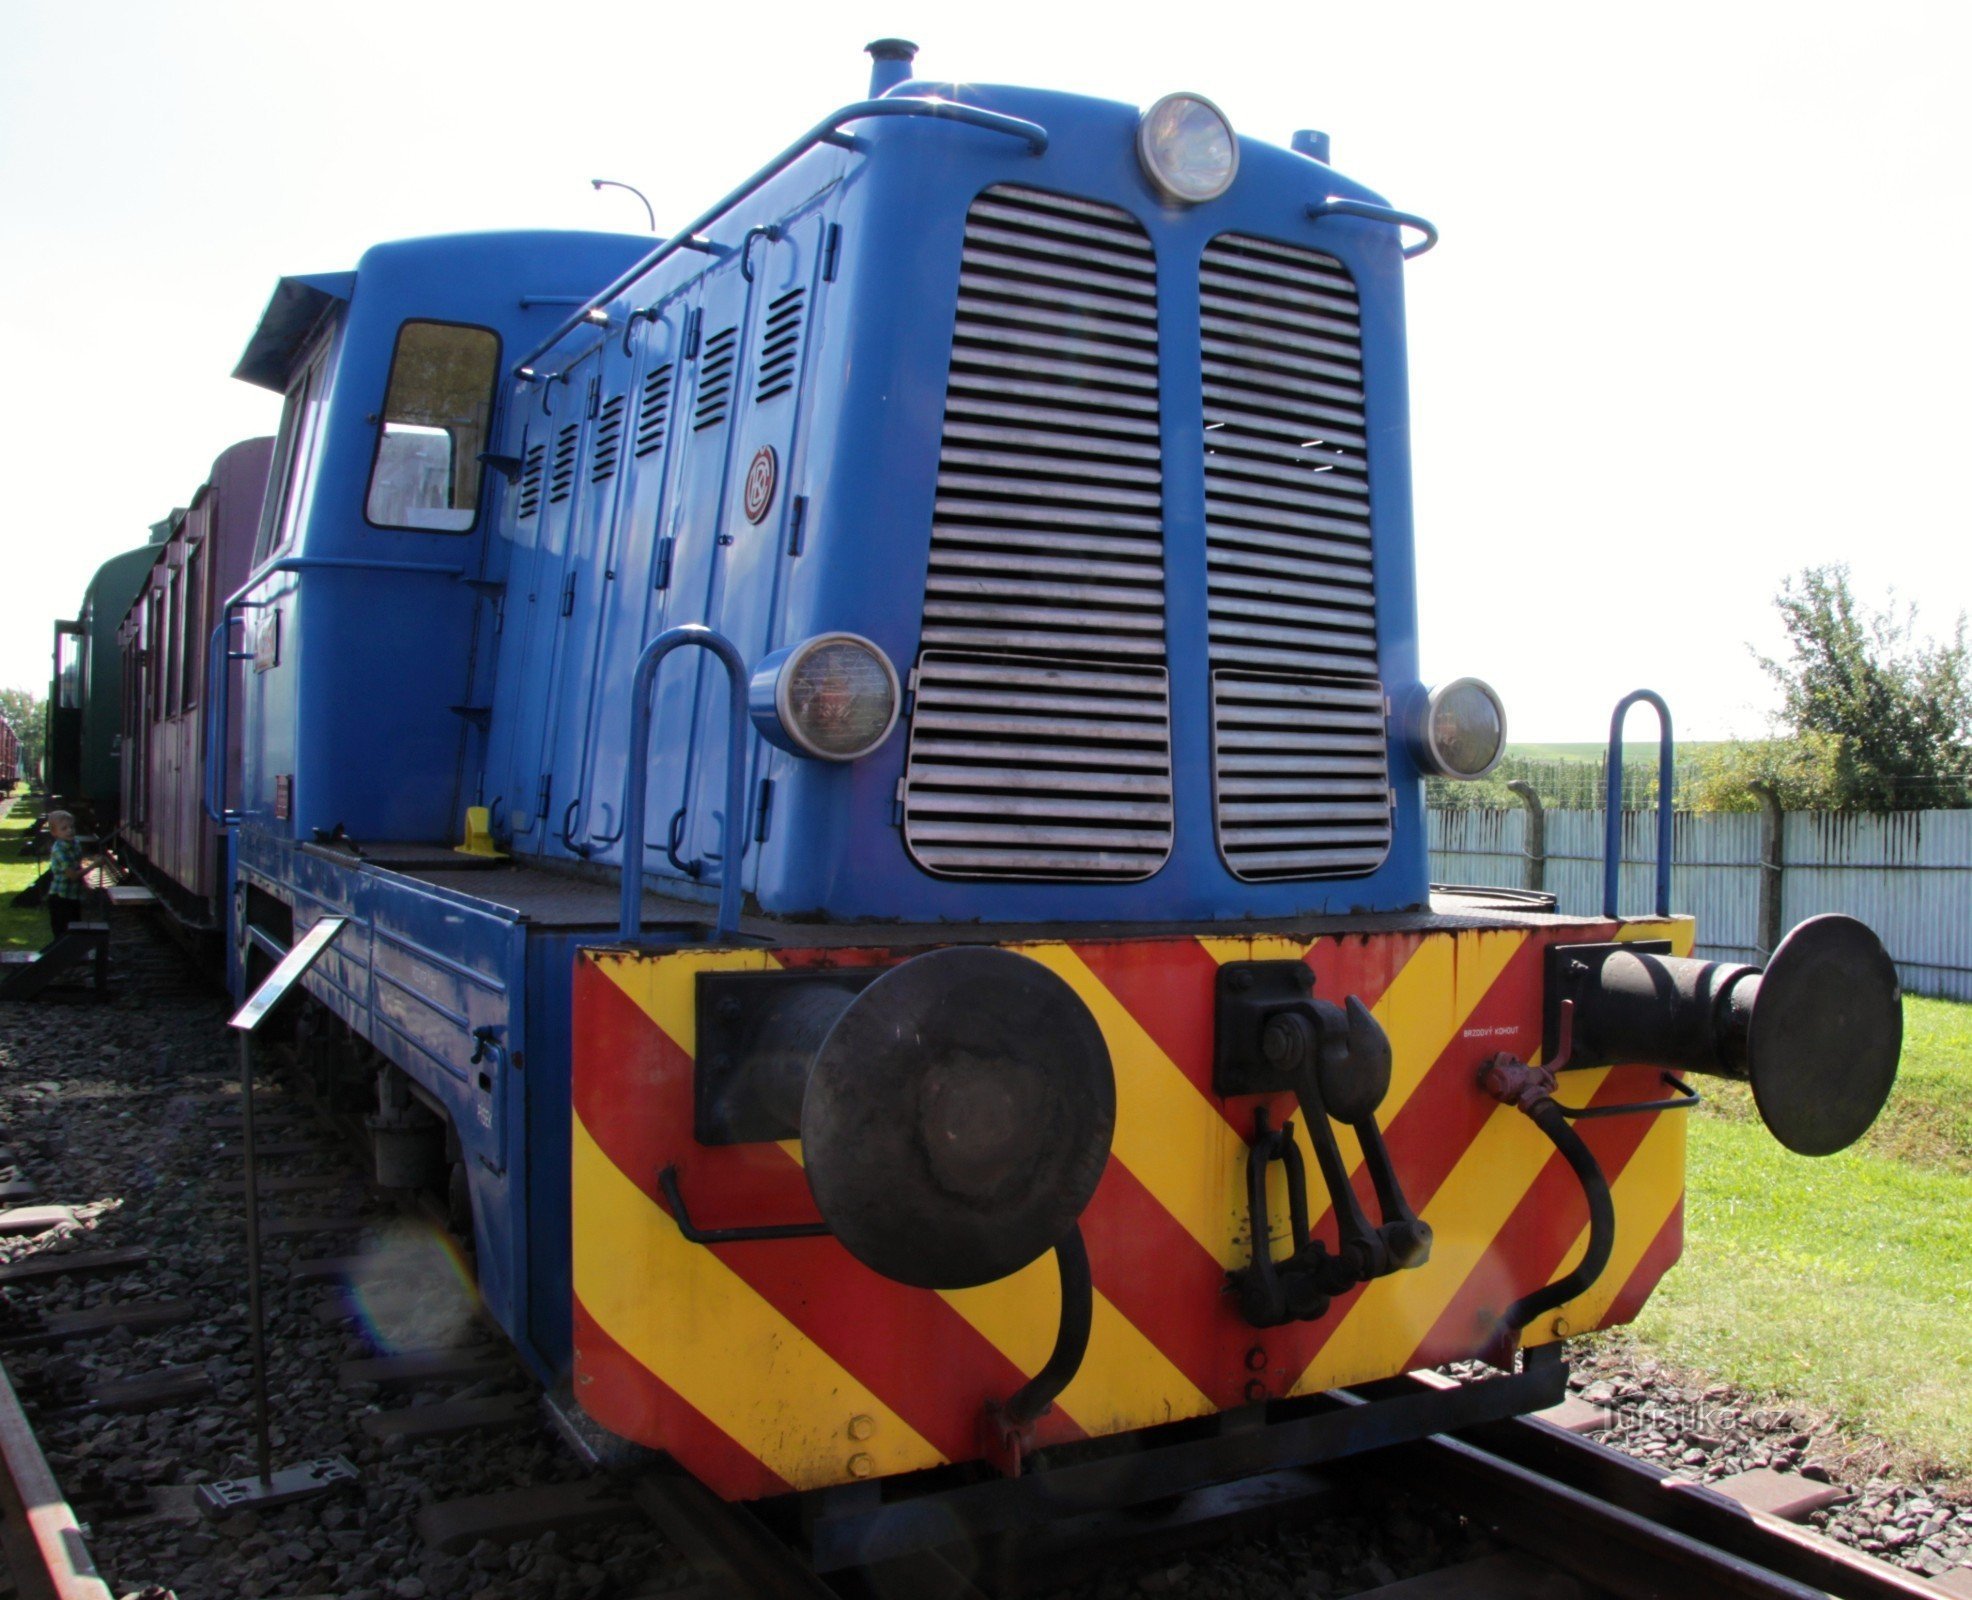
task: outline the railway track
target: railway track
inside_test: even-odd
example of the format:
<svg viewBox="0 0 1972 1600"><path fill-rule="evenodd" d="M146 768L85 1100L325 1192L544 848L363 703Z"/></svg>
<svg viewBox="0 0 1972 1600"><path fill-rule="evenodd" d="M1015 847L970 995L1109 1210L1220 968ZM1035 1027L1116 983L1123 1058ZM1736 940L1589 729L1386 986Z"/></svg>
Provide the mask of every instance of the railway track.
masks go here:
<svg viewBox="0 0 1972 1600"><path fill-rule="evenodd" d="M827 1516L768 1507L774 1526L651 1464L587 1460L555 1436L538 1391L466 1302L434 1221L370 1189L348 1141L349 1114L310 1101L304 1070L269 1081L257 1119L280 1461L348 1461L352 1474L295 1506L205 1513L197 1504L213 1478L238 1478L249 1463L240 1246L244 1199L237 1089L219 1026L223 1012L172 947L125 920L115 928L110 1000L42 1011L43 1033L0 1071L20 1138L0 1244L0 1492L7 1556L20 1596L96 1600L122 1595L332 1595L369 1600L588 1600L589 1596L944 1597L1185 1593L1186 1555L1216 1540L1220 1570L1250 1555L1253 1594L1487 1595L1919 1597L1949 1592L1536 1419L1500 1423L1356 1458L1339 1471L1290 1470L926 1549L922 1535L871 1544L872 1566L839 1536L816 1574L805 1555L828 1544ZM1311 1587L1311 1562L1350 1539L1378 1556ZM1065 1485L1087 1463L1041 1461Z"/></svg>

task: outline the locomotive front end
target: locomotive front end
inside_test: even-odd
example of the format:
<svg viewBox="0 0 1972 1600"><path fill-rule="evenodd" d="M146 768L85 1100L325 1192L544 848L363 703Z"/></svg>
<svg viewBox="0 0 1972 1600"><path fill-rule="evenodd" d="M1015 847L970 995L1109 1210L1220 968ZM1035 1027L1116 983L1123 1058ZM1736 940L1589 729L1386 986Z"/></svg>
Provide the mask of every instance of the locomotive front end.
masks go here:
<svg viewBox="0 0 1972 1600"><path fill-rule="evenodd" d="M1245 140L1202 95L1169 95L1145 111L1051 94L919 83L894 40L879 47L874 97L831 126L828 183L794 190L820 221L799 407L768 446L737 432L724 457L734 499L686 642L735 637L732 715L716 673L657 709L655 773L683 773L654 814L653 872L703 909L706 870L729 890L716 928L642 929L643 789L632 787L622 937L576 953L572 1061L574 1394L591 1417L739 1500L985 1464L1017 1483L1037 1450L1120 1499L1338 1454L1559 1400L1561 1338L1630 1319L1680 1252L1688 1072L1746 1077L1783 1142L1817 1154L1859 1137L1890 1089L1901 1030L1896 974L1871 934L1843 918L1803 927L1764 972L1695 960L1689 917L1559 916L1550 901L1430 891L1422 778L1483 776L1505 749L1505 710L1477 679L1427 686L1417 672L1401 292L1403 264L1436 234L1333 169L1320 134L1278 150ZM1331 1393L1478 1356L1502 1374L1430 1400ZM797 224L742 209L724 227L742 270L762 271ZM775 283L730 347L771 371ZM1076 1447L1139 1433L1127 1473Z"/></svg>

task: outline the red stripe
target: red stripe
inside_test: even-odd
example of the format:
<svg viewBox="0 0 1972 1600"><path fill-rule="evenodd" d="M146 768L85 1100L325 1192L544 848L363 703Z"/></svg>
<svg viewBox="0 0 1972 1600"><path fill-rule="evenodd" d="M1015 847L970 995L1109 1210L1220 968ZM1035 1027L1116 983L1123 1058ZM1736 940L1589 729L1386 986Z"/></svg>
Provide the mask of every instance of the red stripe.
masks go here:
<svg viewBox="0 0 1972 1600"><path fill-rule="evenodd" d="M595 1321L577 1297L573 1306L576 1358L573 1389L585 1411L611 1431L644 1446L669 1452L712 1490L727 1500L752 1500L787 1491L791 1486L629 1354Z"/></svg>
<svg viewBox="0 0 1972 1600"><path fill-rule="evenodd" d="M862 1382L947 1458L962 1460L976 1455L978 1419L986 1402L1010 1396L1027 1378L942 1297L886 1278L860 1264L832 1239L814 1238L711 1245L716 1257ZM664 1205L656 1177L666 1164L675 1165L694 1223L709 1227L812 1220L817 1216L801 1167L775 1144L700 1147L692 1138L692 1061L605 975L578 967L574 1085L577 1113L613 1165L655 1202ZM1039 1443L1052 1443L1084 1436L1057 1408L1037 1428Z"/></svg>
<svg viewBox="0 0 1972 1600"><path fill-rule="evenodd" d="M1684 1198L1681 1194L1670 1215L1613 1301L1604 1319L1604 1326L1632 1321L1662 1277L1678 1259L1682 1251Z"/></svg>
<svg viewBox="0 0 1972 1600"><path fill-rule="evenodd" d="M1553 1280L1588 1220L1579 1180L1558 1152L1549 1154L1528 1190L1404 1366L1406 1371L1462 1358L1491 1339L1501 1314L1511 1302ZM1638 1115L1576 1124L1607 1180L1614 1185L1655 1119ZM1597 1106L1629 1103L1662 1096L1656 1069L1626 1068L1610 1072L1588 1103ZM1562 1100L1571 1102L1564 1082Z"/></svg>

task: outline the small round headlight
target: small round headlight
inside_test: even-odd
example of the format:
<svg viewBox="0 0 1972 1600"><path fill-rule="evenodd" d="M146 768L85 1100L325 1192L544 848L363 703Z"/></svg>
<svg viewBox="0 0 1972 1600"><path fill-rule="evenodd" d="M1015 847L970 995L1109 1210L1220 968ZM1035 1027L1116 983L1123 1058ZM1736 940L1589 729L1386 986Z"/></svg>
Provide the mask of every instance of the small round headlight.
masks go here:
<svg viewBox="0 0 1972 1600"><path fill-rule="evenodd" d="M1180 93L1164 96L1143 115L1138 130L1138 153L1147 175L1167 197L1187 204L1213 200L1225 192L1236 175L1239 159L1238 141L1226 118L1213 103L1196 94Z"/></svg>
<svg viewBox="0 0 1972 1600"><path fill-rule="evenodd" d="M1495 691L1479 679L1460 678L1429 691L1416 737L1420 762L1430 774L1456 779L1477 779L1485 776L1497 766L1506 748L1506 719L1501 701Z"/></svg>
<svg viewBox="0 0 1972 1600"><path fill-rule="evenodd" d="M833 761L852 761L881 746L897 720L901 697L897 673L881 649L869 640L846 632L818 636L766 656L755 668L749 682L749 711L756 728L768 741L795 754Z"/></svg>

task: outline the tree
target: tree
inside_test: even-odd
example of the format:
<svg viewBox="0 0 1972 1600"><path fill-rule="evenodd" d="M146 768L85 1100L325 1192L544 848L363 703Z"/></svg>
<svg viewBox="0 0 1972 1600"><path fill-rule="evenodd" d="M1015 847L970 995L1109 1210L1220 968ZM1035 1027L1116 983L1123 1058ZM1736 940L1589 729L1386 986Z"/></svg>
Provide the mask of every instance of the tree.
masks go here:
<svg viewBox="0 0 1972 1600"><path fill-rule="evenodd" d="M25 689L0 689L0 714L13 728L21 744L21 765L23 777L29 773L39 775L42 770L42 757L46 731L46 703L44 699Z"/></svg>
<svg viewBox="0 0 1972 1600"><path fill-rule="evenodd" d="M1789 640L1785 659L1756 657L1783 694L1781 722L1795 741L1834 738L1832 799L1841 809L1871 811L1972 806L1972 671L1963 612L1946 640L1934 641L1916 634L1914 606L1887 605L1866 613L1852 595L1846 565L1813 566L1786 580L1775 601ZM1774 760L1777 775L1810 773L1823 763L1809 750ZM1783 804L1806 796L1789 796L1783 783Z"/></svg>

